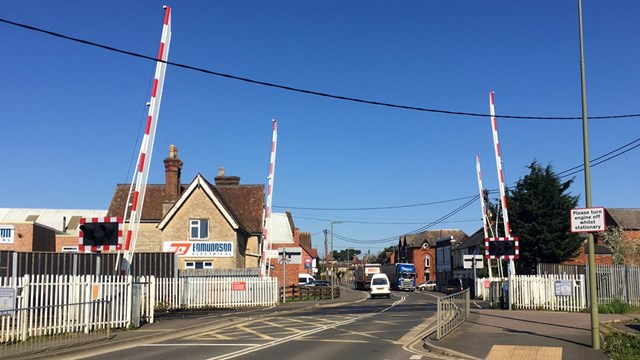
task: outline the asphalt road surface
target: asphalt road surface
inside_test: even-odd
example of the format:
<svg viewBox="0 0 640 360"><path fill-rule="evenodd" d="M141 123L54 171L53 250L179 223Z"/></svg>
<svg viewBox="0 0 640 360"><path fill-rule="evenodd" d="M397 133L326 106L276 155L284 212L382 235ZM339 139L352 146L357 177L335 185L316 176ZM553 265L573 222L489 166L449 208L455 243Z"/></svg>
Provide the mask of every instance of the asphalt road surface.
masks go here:
<svg viewBox="0 0 640 360"><path fill-rule="evenodd" d="M436 298L427 293L415 292L393 292L390 299L368 299L351 303L341 303L330 306L314 307L273 315L261 313L244 321L220 328L207 330L185 337L177 337L168 341L133 344L128 348L84 358L97 360L106 359L192 359L196 360L251 359L259 360L272 359L300 360L333 359L417 359L442 358L428 353L422 348L421 336L433 322L432 317L436 310Z"/></svg>

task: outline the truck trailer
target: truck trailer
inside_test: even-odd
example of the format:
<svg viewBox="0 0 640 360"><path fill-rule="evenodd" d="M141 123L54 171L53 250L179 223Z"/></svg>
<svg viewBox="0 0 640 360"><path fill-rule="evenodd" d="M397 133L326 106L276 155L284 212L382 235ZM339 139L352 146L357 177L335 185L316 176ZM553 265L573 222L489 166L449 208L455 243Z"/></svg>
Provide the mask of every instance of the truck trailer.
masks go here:
<svg viewBox="0 0 640 360"><path fill-rule="evenodd" d="M354 275L354 283L355 289L360 290L369 290L371 286L371 278L373 275L381 272L381 264L357 264L355 268Z"/></svg>
<svg viewBox="0 0 640 360"><path fill-rule="evenodd" d="M414 291L416 287L416 279L415 281L416 273L415 266L410 263L398 263L394 264L388 264L382 265L381 271L386 274L390 281L392 288L396 290L403 290Z"/></svg>

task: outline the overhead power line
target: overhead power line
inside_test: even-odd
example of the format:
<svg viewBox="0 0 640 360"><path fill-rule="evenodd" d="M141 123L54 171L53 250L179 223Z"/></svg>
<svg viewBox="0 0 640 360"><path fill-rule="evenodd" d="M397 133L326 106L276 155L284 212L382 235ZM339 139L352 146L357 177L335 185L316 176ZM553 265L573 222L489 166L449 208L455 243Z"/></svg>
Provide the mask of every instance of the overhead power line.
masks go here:
<svg viewBox="0 0 640 360"><path fill-rule="evenodd" d="M302 207L280 206L272 206L278 208L283 208L295 210L305 210L328 211L362 211L379 210L383 210L403 208L417 207L440 204L462 200L470 199L475 196L468 196L459 198L423 203L415 204L374 207L345 208L331 208L309 207Z"/></svg>
<svg viewBox="0 0 640 360"><path fill-rule="evenodd" d="M332 94L257 80L248 78L214 71L185 64L177 63L169 61L162 61L168 65L212 75L264 86L295 92L339 100L406 110L452 115L476 117L490 117L490 114L456 111L421 107L397 104ZM149 56L78 38L43 29L37 27L0 18L0 22L49 35L71 41L131 56L156 62L160 60L153 56ZM506 119L545 120L581 120L582 116L571 117L549 116L496 115L496 117ZM615 119L640 117L640 113L632 114L597 116L592 116L588 119Z"/></svg>
<svg viewBox="0 0 640 360"><path fill-rule="evenodd" d="M623 154L640 146L640 137L624 145L617 148L590 161L590 166L596 166L619 156ZM571 176L584 171L584 164L581 164L556 174L561 178ZM619 151L627 147L629 147L623 151ZM634 146L630 146L636 143L639 143Z"/></svg>

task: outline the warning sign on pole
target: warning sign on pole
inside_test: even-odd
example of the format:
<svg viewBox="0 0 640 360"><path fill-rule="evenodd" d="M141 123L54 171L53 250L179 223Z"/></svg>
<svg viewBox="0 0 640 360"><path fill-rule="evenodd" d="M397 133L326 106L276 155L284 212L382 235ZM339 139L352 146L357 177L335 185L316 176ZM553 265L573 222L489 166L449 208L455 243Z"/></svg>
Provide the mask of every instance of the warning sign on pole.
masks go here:
<svg viewBox="0 0 640 360"><path fill-rule="evenodd" d="M605 215L603 207L599 207L595 208L583 208L571 209L571 232L598 232L605 231L606 228L605 223Z"/></svg>

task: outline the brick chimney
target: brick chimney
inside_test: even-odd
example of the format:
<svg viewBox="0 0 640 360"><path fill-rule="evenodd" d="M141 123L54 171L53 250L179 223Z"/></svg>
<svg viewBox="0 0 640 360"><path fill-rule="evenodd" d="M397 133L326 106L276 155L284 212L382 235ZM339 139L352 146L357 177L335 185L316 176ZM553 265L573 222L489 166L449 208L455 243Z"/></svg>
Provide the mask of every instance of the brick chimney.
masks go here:
<svg viewBox="0 0 640 360"><path fill-rule="evenodd" d="M239 185L240 183L240 177L236 176L225 176L225 172L223 167L219 167L219 175L214 178L216 186L235 185Z"/></svg>
<svg viewBox="0 0 640 360"><path fill-rule="evenodd" d="M300 245L303 246L308 247L306 248L310 249L312 248L311 243L311 233L309 232L299 232Z"/></svg>
<svg viewBox="0 0 640 360"><path fill-rule="evenodd" d="M180 195L181 189L181 171L183 163L178 157L178 149L175 145L170 145L169 157L164 159L165 171L165 180L164 203L169 205L168 208L175 203ZM163 206L164 209L167 206Z"/></svg>

